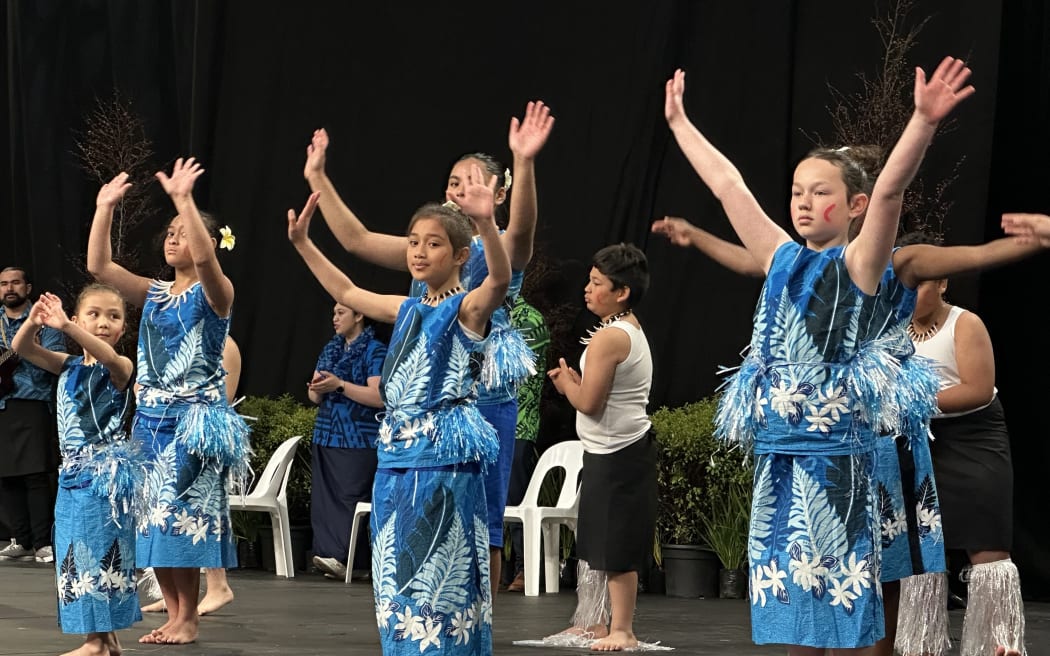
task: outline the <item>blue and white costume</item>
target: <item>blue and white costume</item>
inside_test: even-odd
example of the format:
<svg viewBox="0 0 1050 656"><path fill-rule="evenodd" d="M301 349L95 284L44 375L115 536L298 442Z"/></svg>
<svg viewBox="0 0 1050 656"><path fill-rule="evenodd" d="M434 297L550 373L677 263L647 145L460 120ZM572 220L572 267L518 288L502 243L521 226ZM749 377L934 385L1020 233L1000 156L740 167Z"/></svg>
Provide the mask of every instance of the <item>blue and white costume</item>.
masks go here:
<svg viewBox="0 0 1050 656"><path fill-rule="evenodd" d="M890 304L880 296L868 296L854 285L846 268L843 246L817 252L790 241L777 248L756 311L750 351L723 394L717 420L720 437L755 450L755 481L749 541L753 640L758 644L777 643L830 648L854 648L873 644L885 634L879 581L881 537L874 480L876 442L882 434L897 434L916 406L935 407L935 388L903 384L899 337L888 328L893 319Z"/></svg>
<svg viewBox="0 0 1050 656"><path fill-rule="evenodd" d="M57 401L59 444L62 455L55 511L54 546L57 581L59 623L64 633L103 633L126 628L141 619L135 576L135 532L132 504L141 480L141 462L125 432L124 423L131 395L117 390L111 381L109 371L99 363L85 365L82 355L65 359L58 382Z"/></svg>
<svg viewBox="0 0 1050 656"><path fill-rule="evenodd" d="M228 476L245 477L249 452L248 428L226 401L222 352L229 326L230 317L219 317L209 305L199 281L177 295L170 294L172 282L153 281L143 308L138 347L138 405L133 430L134 439L141 444L147 460L144 507L138 523L137 556L139 567L236 567L236 555L229 518L229 505L226 487Z"/></svg>
<svg viewBox="0 0 1050 656"><path fill-rule="evenodd" d="M479 377L481 385L478 391L477 405L486 419L496 430L500 446L497 462L485 471L485 487L488 506L489 544L494 547L503 547L503 519L513 457L518 410L517 399L517 386L536 372L535 355L522 336L511 324L510 310L521 289L524 277L523 272L514 270L504 303L491 315L491 330L484 343L484 356ZM489 273L481 239L476 235L470 242L470 255L460 271L460 282L467 291L471 291L480 285ZM426 285L413 280L411 296L421 296L426 290Z"/></svg>
<svg viewBox="0 0 1050 656"><path fill-rule="evenodd" d="M373 492L371 523L372 545L372 574L377 620L384 654L490 654L492 650L488 531L482 469L494 460L499 447L493 427L483 418L474 401L482 344L477 335L468 335L458 321L458 311L465 294L458 294L432 308L411 297L401 305L383 369L382 393L386 409L379 432L378 467Z"/></svg>

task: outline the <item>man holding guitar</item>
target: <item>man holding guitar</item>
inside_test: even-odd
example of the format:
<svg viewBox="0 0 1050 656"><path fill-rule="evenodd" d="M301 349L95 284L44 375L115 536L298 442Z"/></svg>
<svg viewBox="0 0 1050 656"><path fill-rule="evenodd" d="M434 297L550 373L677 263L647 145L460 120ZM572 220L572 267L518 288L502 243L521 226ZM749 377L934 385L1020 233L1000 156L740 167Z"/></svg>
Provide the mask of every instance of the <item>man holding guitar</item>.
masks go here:
<svg viewBox="0 0 1050 656"><path fill-rule="evenodd" d="M54 418L55 376L26 361L19 360L10 349L15 334L27 318L32 304L28 296L32 287L23 268L8 267L0 271L0 297L3 307L0 318L0 449L3 453L0 463L0 515L12 534L13 542L0 551L0 562L11 560L35 560L42 563L53 562L51 540L55 487L58 463L57 431ZM51 350L65 351L65 341L62 334L45 326L40 333L41 345Z"/></svg>

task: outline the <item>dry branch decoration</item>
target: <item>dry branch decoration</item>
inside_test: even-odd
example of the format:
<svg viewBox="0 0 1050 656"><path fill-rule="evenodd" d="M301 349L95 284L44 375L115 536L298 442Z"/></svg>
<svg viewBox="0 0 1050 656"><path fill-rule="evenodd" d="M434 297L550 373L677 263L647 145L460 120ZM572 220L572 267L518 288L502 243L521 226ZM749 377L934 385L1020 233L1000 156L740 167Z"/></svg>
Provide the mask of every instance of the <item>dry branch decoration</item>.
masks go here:
<svg viewBox="0 0 1050 656"><path fill-rule="evenodd" d="M854 93L846 93L831 83L827 85L833 102L828 108L832 121L834 146L847 145L878 145L887 150L896 142L914 109L913 100L914 69L907 55L918 42L918 36L932 17L927 15L909 26L911 15L916 6L914 0L889 0L884 13L877 12L872 22L883 46L881 69L871 78L863 72L856 73L861 89ZM934 181L920 173L905 192L899 229L900 233L918 230L943 238L945 219L952 207L952 201L947 198L947 191L958 177L959 169L965 158L960 157L949 172ZM941 124L938 134L952 131L955 122L950 119Z"/></svg>
<svg viewBox="0 0 1050 656"><path fill-rule="evenodd" d="M132 101L121 94L119 90L115 90L108 99L96 98L94 108L85 116L83 129L74 134L74 155L82 169L86 171L100 187L121 172L127 172L132 185L114 209L111 236L112 257L114 262L133 272L142 272L139 227L157 212L153 159L153 145L146 133L144 121L134 110ZM135 348L140 310L129 304L126 318L125 333L119 346L126 352ZM82 256L75 264L86 280L90 279ZM70 290L75 298L77 290Z"/></svg>

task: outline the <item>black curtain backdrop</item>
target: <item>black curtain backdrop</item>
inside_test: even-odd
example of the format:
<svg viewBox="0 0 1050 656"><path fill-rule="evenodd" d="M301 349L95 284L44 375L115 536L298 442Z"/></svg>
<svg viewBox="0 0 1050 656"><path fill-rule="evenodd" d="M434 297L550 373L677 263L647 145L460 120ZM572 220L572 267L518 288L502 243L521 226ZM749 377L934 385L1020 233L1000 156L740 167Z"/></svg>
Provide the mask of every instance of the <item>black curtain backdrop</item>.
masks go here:
<svg viewBox="0 0 1050 656"><path fill-rule="evenodd" d="M533 98L547 102L558 121L537 166L540 207L538 249L562 265L560 296L579 303L590 255L604 244L632 240L650 257L653 285L640 313L655 354L652 408L676 405L715 392L719 365L734 366L748 338L759 282L737 277L701 257L649 236L650 221L666 214L684 216L727 238L732 233L719 206L675 146L662 116L663 84L677 66L688 71L687 108L699 127L736 163L768 213L790 227L786 204L793 166L817 137L832 140L829 83L848 93L859 89L858 72L875 73L883 50L871 20L886 0L844 3L836 0L692 2L482 4L308 2L80 0L4 1L3 137L0 267L17 263L30 269L36 291L76 289L98 185L76 162L73 139L96 102L119 90L145 122L160 168L181 155L196 155L209 169L198 185L196 201L237 233L237 248L219 259L238 290L232 332L246 356L241 391L262 396L287 391L305 399L305 382L330 331L330 301L285 240L285 212L301 206L309 191L302 174L306 143L317 126L331 133L327 171L348 204L374 230L401 233L415 207L442 196L449 164L463 153L482 149L508 161L508 123ZM999 236L999 214L1005 211L1050 211L1045 195L1050 147L1050 14L1042 0L915 1L915 17L932 16L909 57L929 72L945 54L967 57L978 93L957 111L955 129L939 137L925 158L924 173L942 178L962 158L946 228L949 244L976 243ZM1039 380L1050 362L1036 317L1050 258L1045 255L1000 270L951 282L952 300L981 314L991 331L999 366L997 379L1015 446L1018 559L1029 597L1050 597L1050 537L1040 479L1050 458ZM380 270L343 254L320 219L312 234L324 250L360 284L386 293L406 290L408 275ZM160 211L136 235L146 253L140 273L153 275L162 262L150 239L171 216L170 204L160 197Z"/></svg>

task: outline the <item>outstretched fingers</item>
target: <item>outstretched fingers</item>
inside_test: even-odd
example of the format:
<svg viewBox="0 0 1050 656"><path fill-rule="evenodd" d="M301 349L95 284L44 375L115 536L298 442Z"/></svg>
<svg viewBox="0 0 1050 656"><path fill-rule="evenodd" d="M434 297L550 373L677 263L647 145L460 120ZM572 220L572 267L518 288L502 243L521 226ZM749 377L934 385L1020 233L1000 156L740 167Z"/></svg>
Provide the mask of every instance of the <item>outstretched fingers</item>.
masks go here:
<svg viewBox="0 0 1050 656"><path fill-rule="evenodd" d="M304 240L308 234L310 223L317 206L321 192L316 190L308 198L302 210L297 214L294 209L289 209L287 214L288 226L288 239L294 243Z"/></svg>

